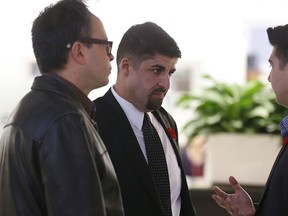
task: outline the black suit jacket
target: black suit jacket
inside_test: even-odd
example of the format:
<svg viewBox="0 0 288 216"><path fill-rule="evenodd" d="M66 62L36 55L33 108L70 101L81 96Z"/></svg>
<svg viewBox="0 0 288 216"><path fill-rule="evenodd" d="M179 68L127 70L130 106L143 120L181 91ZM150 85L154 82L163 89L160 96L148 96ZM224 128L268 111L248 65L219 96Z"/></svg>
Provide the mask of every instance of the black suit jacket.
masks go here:
<svg viewBox="0 0 288 216"><path fill-rule="evenodd" d="M113 95L110 89L104 96L99 98L94 101L96 105L96 115L95 119L98 125L99 133L105 144L115 169L120 185L123 201L125 213L126 216L161 216L163 215L158 198L149 173L146 161L138 143L137 139L123 110ZM181 205L181 216L192 216L196 215L190 198L185 176L182 166L178 151L178 139L173 139L167 130L167 128L173 128L177 136L177 129L176 124L172 117L162 108L160 110L153 112L154 115L164 128L176 153L177 160L181 169L182 176Z"/></svg>
<svg viewBox="0 0 288 216"><path fill-rule="evenodd" d="M266 185L263 195L257 208L255 216L288 216L288 147L286 143L286 146L283 146L278 155L277 159L276 159L268 179Z"/></svg>

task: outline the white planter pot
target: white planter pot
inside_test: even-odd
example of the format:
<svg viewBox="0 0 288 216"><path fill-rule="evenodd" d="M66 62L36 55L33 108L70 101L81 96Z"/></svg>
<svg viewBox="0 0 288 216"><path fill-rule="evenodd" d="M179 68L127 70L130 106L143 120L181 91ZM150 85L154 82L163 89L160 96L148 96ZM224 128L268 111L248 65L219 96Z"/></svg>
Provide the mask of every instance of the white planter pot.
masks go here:
<svg viewBox="0 0 288 216"><path fill-rule="evenodd" d="M206 181L212 184L228 184L228 176L234 175L241 185L257 185L261 186L265 185L267 179L274 162L281 147L281 136L265 135L255 135L223 133L224 134L217 134L209 136L206 146L206 150L205 169L204 173Z"/></svg>

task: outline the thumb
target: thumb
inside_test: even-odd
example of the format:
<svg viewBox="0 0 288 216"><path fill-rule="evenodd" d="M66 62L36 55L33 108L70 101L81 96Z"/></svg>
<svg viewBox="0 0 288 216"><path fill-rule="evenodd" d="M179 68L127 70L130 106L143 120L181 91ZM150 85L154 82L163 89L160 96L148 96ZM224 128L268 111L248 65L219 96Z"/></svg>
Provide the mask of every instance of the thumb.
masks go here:
<svg viewBox="0 0 288 216"><path fill-rule="evenodd" d="M229 181L231 185L234 190L235 191L242 190L242 188L239 184L237 180L236 180L234 176L230 176L229 179Z"/></svg>

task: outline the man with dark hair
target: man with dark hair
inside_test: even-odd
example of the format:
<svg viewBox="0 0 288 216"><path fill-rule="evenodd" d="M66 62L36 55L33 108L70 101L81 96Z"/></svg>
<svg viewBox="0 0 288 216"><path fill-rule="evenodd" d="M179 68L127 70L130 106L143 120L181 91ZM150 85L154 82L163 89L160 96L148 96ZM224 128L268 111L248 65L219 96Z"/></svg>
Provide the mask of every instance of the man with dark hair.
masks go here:
<svg viewBox="0 0 288 216"><path fill-rule="evenodd" d="M96 120L98 124L100 135L106 145L117 175L121 189L125 215L130 216L194 216L195 212L190 198L185 176L178 151L178 136L176 123L172 117L161 105L164 98L170 86L170 77L176 70L176 63L181 56L181 52L175 41L159 26L151 22L131 26L123 36L117 51L117 62L118 72L116 84L102 97L95 100L96 108Z"/></svg>
<svg viewBox="0 0 288 216"><path fill-rule="evenodd" d="M91 13L84 2L80 0L63 0L44 9L34 21L32 29L32 40L34 52L41 75L35 78L30 91L23 97L5 125L0 142L0 216L7 216L26 215L33 216L73 216L124 216L119 184L112 163L105 147L96 129L94 120L95 108L94 104L87 96L91 90L107 85L111 67L110 63L114 58L111 53L112 42L108 41L104 27L100 19Z"/></svg>
<svg viewBox="0 0 288 216"><path fill-rule="evenodd" d="M215 201L229 213L234 216L284 216L288 215L288 150L287 144L288 140L288 115L281 121L280 126L281 132L283 139L283 145L274 164L268 179L261 199L259 204L253 204L250 196L239 184L236 179L231 175L229 178L230 183L235 192L234 194L228 194L223 191L217 186L214 187L214 193L212 196ZM268 28L267 31L269 41L273 48L269 61L272 68L270 73L268 79L271 84L276 96L277 103L285 107L288 107L288 59L288 25L283 26L278 26L274 28Z"/></svg>

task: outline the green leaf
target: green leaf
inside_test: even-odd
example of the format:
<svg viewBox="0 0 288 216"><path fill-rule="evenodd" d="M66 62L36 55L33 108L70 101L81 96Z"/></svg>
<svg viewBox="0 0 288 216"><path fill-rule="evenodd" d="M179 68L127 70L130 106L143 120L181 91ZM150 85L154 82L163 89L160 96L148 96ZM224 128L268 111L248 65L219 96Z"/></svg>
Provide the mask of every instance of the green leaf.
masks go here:
<svg viewBox="0 0 288 216"><path fill-rule="evenodd" d="M242 85L234 83L230 84L218 82L209 75L204 75L203 78L211 82L211 85L202 89L196 93L190 92L180 96L176 104L180 108L191 111L192 118L187 120L182 130L189 138L199 134L207 134L223 132L250 133L264 133L279 134L279 124L283 117L287 115L288 111L283 107L276 103L274 93L270 87L258 80L250 81Z"/></svg>

